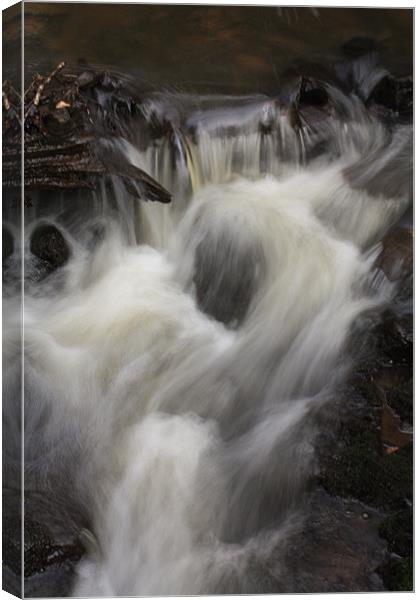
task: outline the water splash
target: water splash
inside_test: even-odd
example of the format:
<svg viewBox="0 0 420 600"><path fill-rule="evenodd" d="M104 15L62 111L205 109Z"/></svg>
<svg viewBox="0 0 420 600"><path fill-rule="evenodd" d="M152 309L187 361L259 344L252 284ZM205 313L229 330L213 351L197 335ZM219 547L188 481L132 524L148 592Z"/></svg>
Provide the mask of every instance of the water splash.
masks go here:
<svg viewBox="0 0 420 600"><path fill-rule="evenodd" d="M382 235L403 215L412 200L400 165L406 160L411 128L400 127L391 133L354 98L343 101L340 91L330 92L342 115L324 114L295 127L290 111L269 98L201 98L151 99L143 110L148 119L169 122L168 133L145 145L129 134L119 140L114 148L174 192L173 205L146 204L139 207L128 202L116 178L97 195L89 218L80 213L63 210L53 217L57 225L65 228L73 257L60 273L35 284L28 281L25 302L25 460L28 492L54 488L54 498L77 506L93 533L95 545L79 567L73 595L86 596L261 592L278 588L285 575L281 558L290 532L299 524L305 483L313 470L317 415L330 400L350 363L344 349L351 327L359 316L383 304L393 292L389 281L375 282L373 267ZM12 320L4 332L5 372L12 373L19 328ZM379 185L384 170L402 185ZM26 236L46 211L31 215Z"/></svg>

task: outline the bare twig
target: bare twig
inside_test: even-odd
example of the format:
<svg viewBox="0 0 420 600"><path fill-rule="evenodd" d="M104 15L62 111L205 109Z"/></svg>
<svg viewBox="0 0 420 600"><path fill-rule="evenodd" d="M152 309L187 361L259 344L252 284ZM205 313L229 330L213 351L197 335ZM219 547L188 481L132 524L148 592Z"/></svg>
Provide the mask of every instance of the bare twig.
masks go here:
<svg viewBox="0 0 420 600"><path fill-rule="evenodd" d="M57 73L63 69L66 63L63 60L56 68L39 86L36 93L33 103L37 107L39 103L41 98L42 93L46 85L48 85L51 81L57 74Z"/></svg>

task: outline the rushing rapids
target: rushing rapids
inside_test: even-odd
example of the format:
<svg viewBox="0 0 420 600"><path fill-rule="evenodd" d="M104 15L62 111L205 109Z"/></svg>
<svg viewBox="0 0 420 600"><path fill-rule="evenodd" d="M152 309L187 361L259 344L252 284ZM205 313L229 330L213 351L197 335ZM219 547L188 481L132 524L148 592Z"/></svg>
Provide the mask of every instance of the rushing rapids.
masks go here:
<svg viewBox="0 0 420 600"><path fill-rule="evenodd" d="M412 131L410 121L382 111L372 92L385 73L361 61L351 71L357 93L326 83L306 91L301 84L286 98L170 95L151 93L142 100L142 114L123 124L111 147L117 157L144 171L172 193L172 204L138 203L128 196L117 177L89 198L75 193L70 204L60 192L28 205L25 216L24 364L25 368L25 474L26 516L30 521L37 494L63 528L79 533L87 549L77 568L72 593L78 596L290 592L283 556L290 536L302 520L306 487L315 469L319 418L352 364L347 342L367 333L355 327L359 319L374 314L393 298L397 288L376 267L383 236L394 225L410 219ZM7 449L9 485L18 479L16 460L19 422L15 415L18 392L16 365L21 324L15 312L19 270L19 236L10 213L7 228L14 242L6 262L4 308L9 317L4 335L7 423L16 434ZM59 246L67 248L61 261L39 239L39 227L54 224Z"/></svg>

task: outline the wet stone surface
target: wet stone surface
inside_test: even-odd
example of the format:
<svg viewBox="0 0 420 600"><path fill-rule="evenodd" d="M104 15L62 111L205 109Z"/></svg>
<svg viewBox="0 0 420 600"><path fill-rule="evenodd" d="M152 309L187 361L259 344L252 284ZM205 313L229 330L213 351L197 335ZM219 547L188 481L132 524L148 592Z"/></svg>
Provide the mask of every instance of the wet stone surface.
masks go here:
<svg viewBox="0 0 420 600"><path fill-rule="evenodd" d="M47 272L51 272L64 265L68 260L71 253L68 245L63 235L58 228L51 224L43 224L36 227L31 236L30 245L30 249L31 253L40 259Z"/></svg>
<svg viewBox="0 0 420 600"><path fill-rule="evenodd" d="M25 595L33 597L58 596L66 596L70 595L77 563L86 551L80 540L78 522L80 517L47 498L46 494L29 493L25 499L24 544L24 577ZM3 577L11 590L18 590L22 574L21 555L21 538L22 524L20 516L20 495L14 490L5 489L3 494Z"/></svg>
<svg viewBox="0 0 420 600"><path fill-rule="evenodd" d="M364 348L354 370L331 411L331 425L337 434L324 437L319 456L319 482L330 497L342 502L354 501L365 504L367 513L374 511L377 516L370 540L360 536L359 554L370 557L371 551L365 551L379 535L385 543L382 559L375 565L370 563L371 574L381 578L385 589L392 591L410 591L413 585L413 452L412 437L413 415L413 387L412 252L412 230L402 231L397 229L390 232L383 241L383 250L377 264L397 286L391 304L383 313L365 341ZM382 589L374 586L362 587L364 591ZM343 531L339 534L347 538L347 534ZM333 587L324 591L334 591Z"/></svg>
<svg viewBox="0 0 420 600"><path fill-rule="evenodd" d="M378 536L378 525L381 520L381 513L352 498L335 497L328 494L321 487L312 492L309 502L307 519L301 531L290 539L286 559L287 570L291 573L291 586L294 593L368 592L381 591L385 589L376 569L382 564L387 554L385 541Z"/></svg>

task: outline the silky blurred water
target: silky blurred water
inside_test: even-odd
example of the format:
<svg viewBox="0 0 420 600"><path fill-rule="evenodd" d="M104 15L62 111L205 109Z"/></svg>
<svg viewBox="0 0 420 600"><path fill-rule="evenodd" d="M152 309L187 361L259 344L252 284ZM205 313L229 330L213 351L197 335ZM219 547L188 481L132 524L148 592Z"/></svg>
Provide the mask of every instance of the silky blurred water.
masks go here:
<svg viewBox="0 0 420 600"><path fill-rule="evenodd" d="M148 172L173 193L173 204L140 203L127 196L117 178L90 196L58 194L35 196L25 215L25 482L28 493L40 492L61 503L77 506L88 526L89 553L81 560L72 594L79 596L238 593L260 593L277 588L287 576L282 559L290 532L295 531L304 513L304 490L316 467L315 445L319 417L352 364L346 344L358 318L383 306L393 295L393 285L377 273L374 266L384 234L405 215L411 204L411 124L396 124L390 132L381 119L366 108L362 98L328 87L335 110L296 130L289 111L265 94L276 88L276 70L291 60L273 49L280 37L283 55L289 39L293 57L308 55L315 36L317 52L326 53L337 42L332 23L346 22L346 32L363 25L385 41L392 11L381 11L379 19L369 19L366 11L293 11L191 7L102 7L95 21L87 19L94 7L49 4L28 4L28 66L63 60L65 54L75 61L74 34L79 31L80 44L76 51L90 63L111 63L155 85L163 81L168 89L148 92L143 99L141 119L166 118L171 124L171 135L146 144L136 136L136 121L129 122L131 133L114 138L113 147L124 159ZM4 372L10 388L4 402L11 430L9 455L18 438L14 386L19 355L20 321L17 315L19 246L16 242L6 278L4 309L9 318L3 330ZM40 280L29 242L36 225L47 221L59 227L71 251L71 260L56 272ZM367 95L384 68L363 58L354 66ZM392 29L405 27L406 13L393 11ZM5 218L17 241L20 235L7 208ZM131 15L122 44L113 37ZM193 51L203 39L202 27L208 34L203 55ZM210 96L191 93L191 87L212 89ZM252 46L253 35L262 44L257 53ZM321 140L326 151L316 154ZM326 26L329 37L318 36Z"/></svg>

